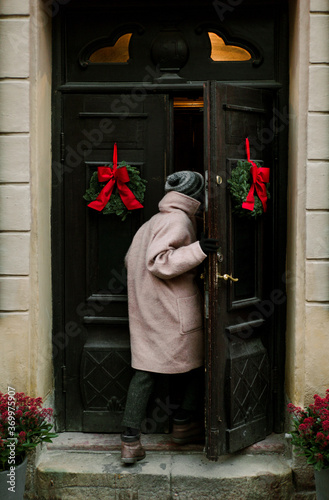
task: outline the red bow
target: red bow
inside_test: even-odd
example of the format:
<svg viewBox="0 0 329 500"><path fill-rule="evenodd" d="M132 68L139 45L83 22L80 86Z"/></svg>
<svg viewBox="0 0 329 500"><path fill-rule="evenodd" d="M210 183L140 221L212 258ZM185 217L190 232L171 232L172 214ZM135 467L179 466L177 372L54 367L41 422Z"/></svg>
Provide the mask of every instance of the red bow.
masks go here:
<svg viewBox="0 0 329 500"><path fill-rule="evenodd" d="M242 203L242 208L252 211L254 210L254 191L255 189L258 196L262 203L264 212L268 211L267 210L267 196L265 183L269 183L270 172L270 168L258 167L254 162L250 160L250 150L249 141L246 137L246 145L247 159L249 163L251 163L250 171L252 178L252 184L249 191L245 202Z"/></svg>
<svg viewBox="0 0 329 500"><path fill-rule="evenodd" d="M136 198L126 184L130 180L126 166L117 168L117 143L114 144L113 159L113 169L105 166L98 167L98 181L101 182L109 181L104 187L95 200L88 204L89 207L98 211L102 211L110 199L116 182L117 184L117 189L124 204L128 210L143 208L143 206Z"/></svg>

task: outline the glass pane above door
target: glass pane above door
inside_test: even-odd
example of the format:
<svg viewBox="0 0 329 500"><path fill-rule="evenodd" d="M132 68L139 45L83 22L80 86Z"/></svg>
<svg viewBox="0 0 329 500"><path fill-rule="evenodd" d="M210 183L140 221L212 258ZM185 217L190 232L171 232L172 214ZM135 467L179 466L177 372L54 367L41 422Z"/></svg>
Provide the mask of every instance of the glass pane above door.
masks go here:
<svg viewBox="0 0 329 500"><path fill-rule="evenodd" d="M211 43L211 56L210 56L213 61L246 61L251 59L251 54L246 50L238 46L234 45L226 45L224 39L220 37L220 36L213 32L207 32Z"/></svg>
<svg viewBox="0 0 329 500"><path fill-rule="evenodd" d="M95 51L90 55L89 60L92 63L124 63L128 62L129 58L129 45L132 33L126 33L119 38L113 46L108 46L100 48Z"/></svg>

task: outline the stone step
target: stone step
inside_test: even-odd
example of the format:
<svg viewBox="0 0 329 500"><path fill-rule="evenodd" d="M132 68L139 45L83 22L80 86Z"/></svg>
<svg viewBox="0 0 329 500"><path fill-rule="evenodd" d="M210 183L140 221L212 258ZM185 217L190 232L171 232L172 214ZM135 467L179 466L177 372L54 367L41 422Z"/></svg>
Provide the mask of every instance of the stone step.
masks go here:
<svg viewBox="0 0 329 500"><path fill-rule="evenodd" d="M96 451L120 451L120 434L114 434L89 433L73 432L65 432L60 434L54 439L52 443L48 444L48 449L53 450L80 450L87 451L91 450ZM204 444L199 444L177 445L172 442L170 434L142 434L142 443L146 450L151 451L170 451L174 452L197 451L201 453L204 451ZM256 454L262 454L285 453L286 441L283 434L275 434L273 433L261 441L244 449L239 453Z"/></svg>
<svg viewBox="0 0 329 500"><path fill-rule="evenodd" d="M61 435L41 456L37 465L35 481L35 495L29 498L71 500L75 499L142 500L225 500L256 500L260 499L291 500L294 495L291 467L282 453L273 452L273 445L267 444L262 452L258 450L224 456L217 462L208 461L204 453L197 450L177 451L166 449L150 451L148 442L146 458L134 465L122 465L117 444L110 449L91 449L90 440L94 439L94 448L104 444L100 436L85 438L85 445L73 436ZM66 446L71 440L71 447Z"/></svg>

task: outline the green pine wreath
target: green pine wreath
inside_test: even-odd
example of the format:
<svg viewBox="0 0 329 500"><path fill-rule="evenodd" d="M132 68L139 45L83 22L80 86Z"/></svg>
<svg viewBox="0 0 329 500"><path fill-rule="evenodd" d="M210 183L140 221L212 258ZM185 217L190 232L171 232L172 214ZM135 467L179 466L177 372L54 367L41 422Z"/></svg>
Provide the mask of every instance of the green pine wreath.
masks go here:
<svg viewBox="0 0 329 500"><path fill-rule="evenodd" d="M227 181L232 199L233 205L232 212L237 215L243 217L253 217L255 218L263 214L263 205L256 192L256 189L254 192L254 197L255 201L254 206L254 210L252 211L242 208L242 204L246 199L252 184L252 177L250 171L251 164L247 161L241 160L237 160L237 166L231 171L231 178ZM270 183L266 183L266 188L267 198L270 199L269 187ZM258 168L262 166L258 163L254 162Z"/></svg>
<svg viewBox="0 0 329 500"><path fill-rule="evenodd" d="M141 178L138 168L131 166L125 162L119 162L116 168L126 167L128 172L129 178L127 185L139 202L143 204L147 181ZM115 186L110 199L102 211L103 215L114 214L122 219L124 222L126 218L132 211L127 209L117 191ZM90 202L95 200L107 182L98 182L98 173L97 171L92 174L89 187L86 191L83 197L86 201ZM112 162L106 165L113 169L113 164Z"/></svg>

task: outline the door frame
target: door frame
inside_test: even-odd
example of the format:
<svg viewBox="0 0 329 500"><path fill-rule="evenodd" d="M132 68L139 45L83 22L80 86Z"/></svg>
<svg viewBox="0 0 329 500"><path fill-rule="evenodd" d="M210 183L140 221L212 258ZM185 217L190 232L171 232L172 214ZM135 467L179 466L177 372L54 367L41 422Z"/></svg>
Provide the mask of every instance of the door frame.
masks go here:
<svg viewBox="0 0 329 500"><path fill-rule="evenodd" d="M62 232L63 216L63 187L62 178L59 174L58 160L56 160L56 150L61 150L60 140L62 131L62 122L58 120L54 129L54 139L53 146L54 150L53 175L52 235L53 249L53 286L54 332L53 341L55 372L56 406L57 424L60 430L65 430L65 415L63 402L66 382L65 375L65 364L64 351L61 347L66 345L65 336L74 334L74 326L65 327L63 315L65 294L64 287L64 268L63 264L64 258L64 244ZM282 432L283 381L284 377L282 362L284 358L284 338L277 347L277 352L275 365L278 369L274 376L274 383L277 398L272 402L275 410L274 421L274 431ZM273 238L274 253L277 257L276 265L273 271L273 288L282 288L280 281L284 275L284 264L281 254L285 255L285 247L282 243L282 238ZM286 177L286 172L281 172L278 176L280 180L280 200L275 213L274 220L280 219L280 233L285 234L283 227L285 204L284 192L282 192L282 178ZM281 309L275 312L276 331L285 331L285 312ZM270 89L277 92L281 90L278 85L263 85L259 84L253 86L262 89ZM168 85L166 89L162 88L158 92L171 92L177 90ZM198 83L193 88L201 90L203 84ZM239 82L238 85L251 87L247 82ZM277 151L280 158L279 151L283 149L278 143ZM279 192L279 186L275 185L271 188ZM61 108L61 102L57 102L57 109ZM283 110L279 113L284 117ZM180 86L179 91L185 91ZM61 99L60 93L56 98ZM186 94L190 87L185 90ZM109 86L107 93L111 90Z"/></svg>
<svg viewBox="0 0 329 500"><path fill-rule="evenodd" d="M52 170L52 200L51 223L52 249L53 317L53 353L55 388L55 401L56 423L58 431L65 431L65 387L66 383L65 368L65 356L66 336L75 331L64 324L64 307L65 301L64 278L63 203L63 163L64 157L63 145L61 141L63 128L62 117L62 93L94 93L129 92L136 87L136 83L113 84L99 85L84 83L63 83L63 74L65 63L62 45L63 28L58 15L54 23L53 40L53 47L52 146L53 153ZM282 288L284 281L286 249L286 225L287 203L286 199L287 185L287 168L281 168L277 177L277 183L271 187L277 192L277 204L274 208L275 212L275 220L274 234L278 234L278 227L283 238L273 238L275 261L273 272L273 288ZM275 353L277 370L273 375L273 383L276 388L273 396L273 406L274 432L283 432L284 398L284 356L286 316L286 308L282 307L275 312L275 330L282 333L276 340ZM282 63L276 62L276 81L246 81L222 82L238 85L276 91L276 102L275 106L278 116L288 120L288 81L287 60ZM155 90L153 85L140 82L144 90L151 92L185 93L195 90L202 91L204 81L193 81L187 84L182 83L172 84L157 84ZM283 165L288 166L288 132L286 123L284 129L279 133L275 155L281 160ZM286 46L285 36L287 28L284 22L278 26L277 47L277 53Z"/></svg>

